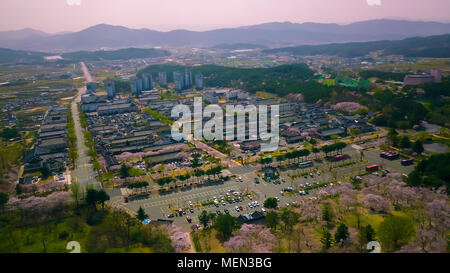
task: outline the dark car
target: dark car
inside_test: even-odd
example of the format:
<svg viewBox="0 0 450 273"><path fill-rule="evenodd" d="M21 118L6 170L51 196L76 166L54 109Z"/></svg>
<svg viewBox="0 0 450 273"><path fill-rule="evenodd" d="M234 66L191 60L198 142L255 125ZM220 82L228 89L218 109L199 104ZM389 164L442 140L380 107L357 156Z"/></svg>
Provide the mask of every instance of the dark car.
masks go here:
<svg viewBox="0 0 450 273"><path fill-rule="evenodd" d="M228 209L224 209L224 212L227 214L229 214L229 210Z"/></svg>
<svg viewBox="0 0 450 273"><path fill-rule="evenodd" d="M166 217L171 218L175 217L174 216L174 214L170 214Z"/></svg>
<svg viewBox="0 0 450 273"><path fill-rule="evenodd" d="M193 208L191 208L189 209L191 213L195 213L194 212Z"/></svg>
<svg viewBox="0 0 450 273"><path fill-rule="evenodd" d="M217 215L220 215L221 213L221 211L220 210L216 210Z"/></svg>
<svg viewBox="0 0 450 273"><path fill-rule="evenodd" d="M261 183L260 182L258 178L255 178L255 183L257 184Z"/></svg>
<svg viewBox="0 0 450 273"><path fill-rule="evenodd" d="M186 218L189 224L190 222L191 224L192 220L190 216L188 216L186 217Z"/></svg>

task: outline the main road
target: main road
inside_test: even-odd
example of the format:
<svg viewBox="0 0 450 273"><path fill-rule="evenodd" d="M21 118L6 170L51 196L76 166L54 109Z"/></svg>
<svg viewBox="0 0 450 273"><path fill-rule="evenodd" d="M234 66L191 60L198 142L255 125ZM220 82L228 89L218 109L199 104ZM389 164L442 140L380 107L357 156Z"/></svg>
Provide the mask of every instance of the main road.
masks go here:
<svg viewBox="0 0 450 273"><path fill-rule="evenodd" d="M77 139L77 144L78 157L75 164L75 169L71 172L72 181L77 181L80 185L82 189L86 189L88 185L92 185L96 189L100 188L100 184L96 181L96 174L90 161L90 157L88 155L88 149L84 143L84 130L81 126L78 107L77 103L81 101L81 97L86 91L86 87L78 88L78 92L75 98L73 99L71 108L75 126L75 132ZM89 71L84 62L80 63L86 82L92 82L92 77Z"/></svg>

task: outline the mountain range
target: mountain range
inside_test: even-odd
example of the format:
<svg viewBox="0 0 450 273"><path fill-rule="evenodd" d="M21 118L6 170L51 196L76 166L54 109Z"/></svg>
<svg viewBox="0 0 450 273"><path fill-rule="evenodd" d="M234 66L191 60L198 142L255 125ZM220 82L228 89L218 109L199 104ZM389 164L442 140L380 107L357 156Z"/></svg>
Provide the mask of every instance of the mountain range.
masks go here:
<svg viewBox="0 0 450 273"><path fill-rule="evenodd" d="M132 29L121 26L115 26L104 24L96 25L78 32L72 32L56 34L51 34L31 29L26 29L15 31L0 31L0 47L21 50L64 52L82 50L115 49L130 47L152 47L156 46L169 47L212 47L225 44L251 44L274 48L301 45L313 45L330 43L359 42L383 40L400 40L408 37L437 35L450 33L450 23L426 22L381 19L354 23L346 25L314 23L304 23L278 22L232 28L228 28L205 31L176 30L165 32L156 31L148 29Z"/></svg>

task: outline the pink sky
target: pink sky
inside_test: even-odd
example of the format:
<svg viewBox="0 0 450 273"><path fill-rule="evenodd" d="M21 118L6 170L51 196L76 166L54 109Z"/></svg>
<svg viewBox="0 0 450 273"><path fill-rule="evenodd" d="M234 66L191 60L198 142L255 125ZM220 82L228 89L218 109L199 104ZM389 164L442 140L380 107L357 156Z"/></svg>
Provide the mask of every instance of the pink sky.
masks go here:
<svg viewBox="0 0 450 273"><path fill-rule="evenodd" d="M200 30L247 25L278 21L305 22L347 23L366 20L384 18L450 22L450 0L381 0L381 5L369 6L367 2L376 0L0 0L0 30L10 30L30 27L52 33L64 31L77 31L101 23L126 26L132 28L147 28L165 31L178 28ZM81 1L81 5L71 5L67 3Z"/></svg>

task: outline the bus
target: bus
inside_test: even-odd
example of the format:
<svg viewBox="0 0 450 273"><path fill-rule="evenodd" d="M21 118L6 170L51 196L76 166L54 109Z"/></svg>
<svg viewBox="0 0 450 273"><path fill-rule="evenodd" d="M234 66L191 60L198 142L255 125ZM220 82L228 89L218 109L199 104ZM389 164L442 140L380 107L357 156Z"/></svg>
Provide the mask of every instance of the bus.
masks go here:
<svg viewBox="0 0 450 273"><path fill-rule="evenodd" d="M378 165L369 165L371 166L367 166L366 169L367 172L376 171L380 168L379 167Z"/></svg>
<svg viewBox="0 0 450 273"><path fill-rule="evenodd" d="M399 154L392 151L387 151L389 152L384 152L380 154L380 157L385 158L389 160L394 160L399 158Z"/></svg>
<svg viewBox="0 0 450 273"><path fill-rule="evenodd" d="M408 158L410 159L406 159L401 161L401 165L406 166L412 165L414 162L414 158Z"/></svg>
<svg viewBox="0 0 450 273"><path fill-rule="evenodd" d="M312 161L308 161L300 163L299 162L299 167L301 168L305 168L313 166L313 165Z"/></svg>

